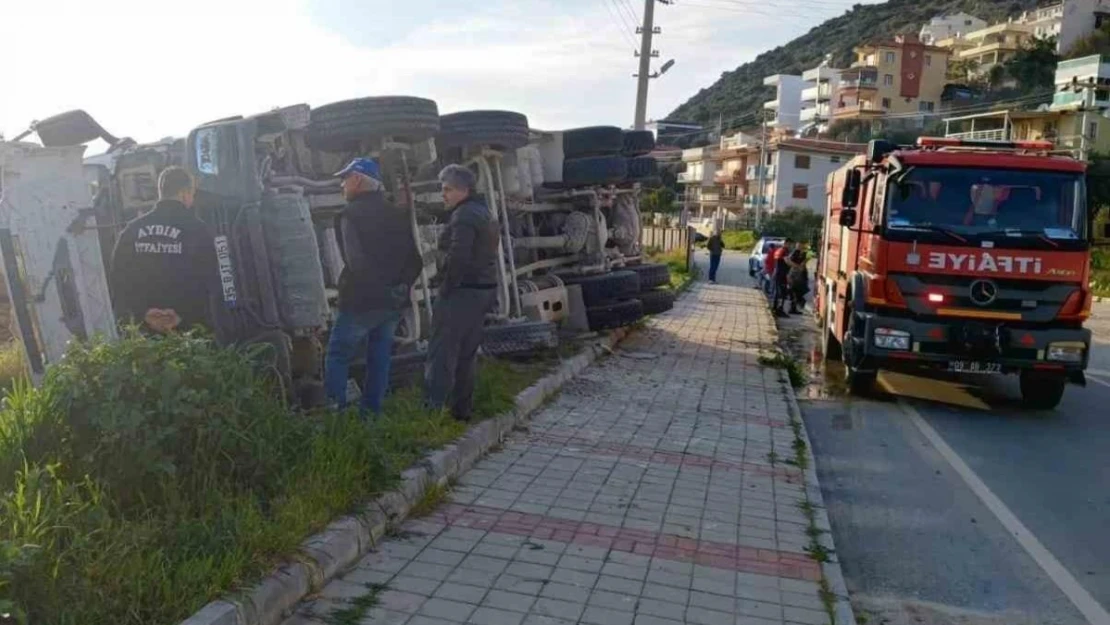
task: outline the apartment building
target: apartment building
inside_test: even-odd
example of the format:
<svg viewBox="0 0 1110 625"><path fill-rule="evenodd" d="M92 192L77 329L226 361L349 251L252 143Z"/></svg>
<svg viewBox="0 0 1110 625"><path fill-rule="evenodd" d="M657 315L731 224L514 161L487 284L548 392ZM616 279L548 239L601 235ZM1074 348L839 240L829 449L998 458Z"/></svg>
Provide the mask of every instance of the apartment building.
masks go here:
<svg viewBox="0 0 1110 625"><path fill-rule="evenodd" d="M1055 37L1058 52L1066 54L1078 41L1101 27L1103 23L1110 15L1110 0L1063 0L1065 1L1039 7L1023 14L1018 21L1031 27L1035 36L1040 38Z"/></svg>
<svg viewBox="0 0 1110 625"><path fill-rule="evenodd" d="M828 174L837 169L857 154L864 153L866 145L792 137L783 137L769 143L765 151L762 174L764 206L768 214L791 207L805 207L817 212L824 211L826 204L825 184ZM758 152L748 158L745 176L748 182L749 205L753 205L759 196L760 171L759 156Z"/></svg>
<svg viewBox="0 0 1110 625"><path fill-rule="evenodd" d="M715 208L718 194L715 178L718 163L714 158L719 149L716 145L682 150L682 160L686 170L678 174L677 181L683 190L682 199L684 207L690 210L690 214L701 216L707 209L711 211Z"/></svg>
<svg viewBox="0 0 1110 625"><path fill-rule="evenodd" d="M1051 140L1062 150L1069 150L1081 159L1093 151L1110 152L1110 58L1094 55L1060 62L1055 75L1056 92L1048 111L1029 111L1003 110L945 119L947 137L986 140Z"/></svg>
<svg viewBox="0 0 1110 625"><path fill-rule="evenodd" d="M800 130L814 129L819 133L826 132L832 116L832 102L838 88L841 74L844 70L829 67L827 61L818 66L802 73L802 78L804 83L801 93Z"/></svg>
<svg viewBox="0 0 1110 625"><path fill-rule="evenodd" d="M797 129L800 124L800 115L802 103L802 93L804 81L802 76L780 74L764 77L764 85L774 87L776 91L775 98L764 103L764 109L772 112L773 116L768 122L769 127L779 129Z"/></svg>
<svg viewBox="0 0 1110 625"><path fill-rule="evenodd" d="M851 67L841 72L832 108L832 119L869 119L892 115L903 117L932 114L938 109L946 81L946 74L949 50L923 43L913 35L905 35L886 42L861 46L855 49L856 60Z"/></svg>
<svg viewBox="0 0 1110 625"><path fill-rule="evenodd" d="M939 15L934 17L927 23L923 25L919 32L919 38L925 45L936 45L938 41L961 37L967 33L987 27L989 23L979 18L963 12Z"/></svg>
<svg viewBox="0 0 1110 625"><path fill-rule="evenodd" d="M938 41L937 46L951 50L952 60L970 63L972 67L971 75L976 76L986 75L995 66L1006 62L1033 39L1035 30L1033 26L1019 22L1003 22L967 33L960 37L950 38Z"/></svg>

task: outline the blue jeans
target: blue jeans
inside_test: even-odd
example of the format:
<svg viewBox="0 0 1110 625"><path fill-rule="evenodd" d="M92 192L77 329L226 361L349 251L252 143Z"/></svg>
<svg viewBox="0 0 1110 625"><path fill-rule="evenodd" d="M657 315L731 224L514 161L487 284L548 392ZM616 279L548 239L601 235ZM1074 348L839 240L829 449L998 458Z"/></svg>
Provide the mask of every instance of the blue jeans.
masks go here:
<svg viewBox="0 0 1110 625"><path fill-rule="evenodd" d="M393 341L400 315L398 311L380 310L356 313L339 311L329 338L325 364L325 388L328 400L343 409L347 407L347 385L351 357L365 338L366 344L365 378L362 387L360 412L380 414L389 383Z"/></svg>
<svg viewBox="0 0 1110 625"><path fill-rule="evenodd" d="M709 277L709 281L716 281L716 277L721 260L721 254L710 254Z"/></svg>

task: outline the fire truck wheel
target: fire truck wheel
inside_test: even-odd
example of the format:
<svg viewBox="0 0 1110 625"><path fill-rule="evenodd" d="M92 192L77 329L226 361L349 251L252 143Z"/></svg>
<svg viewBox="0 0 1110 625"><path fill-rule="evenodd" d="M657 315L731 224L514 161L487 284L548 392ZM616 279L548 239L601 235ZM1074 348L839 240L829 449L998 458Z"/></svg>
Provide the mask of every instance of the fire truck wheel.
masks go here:
<svg viewBox="0 0 1110 625"><path fill-rule="evenodd" d="M526 146L529 141L529 127L527 117L520 113L505 111L465 111L440 117L440 131L436 138L437 149L445 150L458 147L471 147L488 146L497 150L513 150Z"/></svg>
<svg viewBox="0 0 1110 625"><path fill-rule="evenodd" d="M563 160L563 185L569 188L602 185L614 185L625 181L628 175L628 159L620 156L593 156Z"/></svg>
<svg viewBox="0 0 1110 625"><path fill-rule="evenodd" d="M434 101L422 98L403 96L383 96L362 98L342 101L322 106L311 111L308 139L311 146L319 150L339 152L360 149L365 142L372 142L387 138L404 143L415 143L433 138L440 129L438 109Z"/></svg>
<svg viewBox="0 0 1110 625"><path fill-rule="evenodd" d="M651 315L660 314L673 309L675 302L675 295L673 291L665 290L652 290L650 291L644 291L637 295L637 299L641 301L644 315Z"/></svg>
<svg viewBox="0 0 1110 625"><path fill-rule="evenodd" d="M482 349L485 354L492 356L503 356L521 354L557 348L558 344L558 333L556 323L547 321L528 321L524 322L487 326L484 330Z"/></svg>
<svg viewBox="0 0 1110 625"><path fill-rule="evenodd" d="M622 270L608 273L582 276L570 276L562 277L563 282L567 285L580 285L584 302L587 307L598 306L610 302L635 297L641 290L640 276L634 271Z"/></svg>
<svg viewBox="0 0 1110 625"><path fill-rule="evenodd" d="M654 150L656 144L654 134L650 131L643 130L639 131L623 131L623 146L622 153L624 156L633 157L645 155Z"/></svg>
<svg viewBox="0 0 1110 625"><path fill-rule="evenodd" d="M625 267L625 270L637 273L639 277L640 288L645 291L654 288L670 284L670 273L669 268L666 264L658 263L646 263L644 264L634 265Z"/></svg>
<svg viewBox="0 0 1110 625"><path fill-rule="evenodd" d="M624 133L619 127L611 126L596 126L568 130L563 133L563 150L565 159L574 159L591 156L614 155L620 154L624 146Z"/></svg>
<svg viewBox="0 0 1110 625"><path fill-rule="evenodd" d="M1023 402L1028 407L1035 410L1051 410L1056 408L1060 402L1064 393L1067 382L1066 377L1062 375L1025 370L1020 373L1019 384Z"/></svg>
<svg viewBox="0 0 1110 625"><path fill-rule="evenodd" d="M641 319L644 315L643 305L639 299L632 299L598 306L588 307L586 312L590 330L599 331L614 329L632 324Z"/></svg>

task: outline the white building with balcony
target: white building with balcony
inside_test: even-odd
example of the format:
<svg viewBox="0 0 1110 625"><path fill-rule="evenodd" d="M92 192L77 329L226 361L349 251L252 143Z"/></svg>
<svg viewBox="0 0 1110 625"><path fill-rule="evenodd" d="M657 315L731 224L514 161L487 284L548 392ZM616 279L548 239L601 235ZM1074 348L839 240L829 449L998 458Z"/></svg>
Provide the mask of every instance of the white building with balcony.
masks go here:
<svg viewBox="0 0 1110 625"><path fill-rule="evenodd" d="M832 100L837 90L842 70L830 67L825 63L819 66L806 71L802 75L804 83L801 93L800 130L816 129L820 133L826 132L832 116Z"/></svg>
<svg viewBox="0 0 1110 625"><path fill-rule="evenodd" d="M941 40L961 37L970 32L986 28L988 24L986 21L964 12L939 15L932 18L928 23L924 24L919 32L919 38L925 45L934 45Z"/></svg>
<svg viewBox="0 0 1110 625"><path fill-rule="evenodd" d="M1065 0L1054 4L1039 7L1024 13L1018 21L1031 27L1035 37L1041 38L1056 37L1056 51L1064 55L1080 40L1101 27L1103 23L1110 15L1110 0Z"/></svg>
<svg viewBox="0 0 1110 625"><path fill-rule="evenodd" d="M1110 108L1110 58L1094 55L1058 62L1054 80L1056 88L1050 110L1068 110L1072 109L1105 110Z"/></svg>
<svg viewBox="0 0 1110 625"><path fill-rule="evenodd" d="M772 111L774 115L772 119L768 121L768 125L773 128L797 129L800 124L801 102L801 94L804 84L802 76L780 74L764 77L764 85L776 88L776 95L775 99L765 102L764 109Z"/></svg>

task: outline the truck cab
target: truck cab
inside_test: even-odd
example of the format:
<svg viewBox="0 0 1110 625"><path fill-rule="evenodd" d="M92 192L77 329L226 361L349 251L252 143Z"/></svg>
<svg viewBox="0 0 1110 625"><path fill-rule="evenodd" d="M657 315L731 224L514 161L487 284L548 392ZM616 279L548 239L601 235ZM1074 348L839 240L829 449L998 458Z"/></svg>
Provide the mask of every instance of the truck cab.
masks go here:
<svg viewBox="0 0 1110 625"><path fill-rule="evenodd" d="M915 146L899 146L874 140L867 151L828 177L826 222L817 287L817 311L825 333L826 357L842 357L852 393L866 393L873 385L879 370L931 369L977 375L1018 374L1024 404L1041 410L1057 406L1068 383L1083 384L1092 335L1083 326L1091 311L1089 271L1093 213L1087 206L1085 162L1052 153L1049 142L991 142L921 137Z"/></svg>

